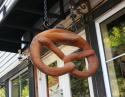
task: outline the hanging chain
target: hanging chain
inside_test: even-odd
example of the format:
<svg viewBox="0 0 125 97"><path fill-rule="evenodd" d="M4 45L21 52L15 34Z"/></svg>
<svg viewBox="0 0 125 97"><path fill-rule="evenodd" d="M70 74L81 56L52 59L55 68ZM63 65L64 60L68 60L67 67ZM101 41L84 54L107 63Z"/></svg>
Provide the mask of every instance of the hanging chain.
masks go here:
<svg viewBox="0 0 125 97"><path fill-rule="evenodd" d="M47 0L44 0L44 19L43 26L46 28L48 28L49 24L48 23L48 17L47 13L48 15L47 8Z"/></svg>

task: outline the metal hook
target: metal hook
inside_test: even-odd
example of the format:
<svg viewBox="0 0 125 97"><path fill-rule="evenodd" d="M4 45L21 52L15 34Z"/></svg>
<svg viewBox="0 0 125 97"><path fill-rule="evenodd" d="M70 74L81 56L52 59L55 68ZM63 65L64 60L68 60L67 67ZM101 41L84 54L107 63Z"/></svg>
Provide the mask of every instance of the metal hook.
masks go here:
<svg viewBox="0 0 125 97"><path fill-rule="evenodd" d="M50 28L49 27L49 23L46 21L43 22L43 27L46 29Z"/></svg>

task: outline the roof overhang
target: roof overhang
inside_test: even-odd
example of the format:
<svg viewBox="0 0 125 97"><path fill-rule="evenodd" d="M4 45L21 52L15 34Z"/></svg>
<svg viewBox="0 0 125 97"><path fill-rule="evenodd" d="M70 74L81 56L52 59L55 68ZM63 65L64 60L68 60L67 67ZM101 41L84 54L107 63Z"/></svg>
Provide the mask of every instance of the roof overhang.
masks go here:
<svg viewBox="0 0 125 97"><path fill-rule="evenodd" d="M30 43L35 34L36 34L44 30L45 30L42 25L43 22L44 12L43 8L44 10L43 0L3 0L2 4L0 8L0 22L1 20L0 29L0 50L3 51L13 52L17 53L19 49L25 49ZM47 5L48 9L48 16L50 20L50 25L53 26L65 19L70 12L69 9L69 4L68 0L46 0L48 1ZM85 14L94 10L108 0L70 0L75 7L76 12L82 12L79 14ZM79 9L80 6L80 11Z"/></svg>

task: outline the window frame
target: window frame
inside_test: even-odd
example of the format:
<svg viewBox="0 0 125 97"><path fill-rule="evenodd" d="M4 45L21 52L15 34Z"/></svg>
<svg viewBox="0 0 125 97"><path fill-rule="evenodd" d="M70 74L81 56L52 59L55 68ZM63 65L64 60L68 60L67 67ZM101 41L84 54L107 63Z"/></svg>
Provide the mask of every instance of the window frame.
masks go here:
<svg viewBox="0 0 125 97"><path fill-rule="evenodd" d="M9 97L12 97L12 80L14 79L22 74L27 71L28 73L28 67L24 69L17 74L11 78L9 80Z"/></svg>
<svg viewBox="0 0 125 97"><path fill-rule="evenodd" d="M102 34L100 27L100 23L102 22L113 15L116 14L116 13L124 8L125 8L125 1L123 1L117 5L113 8L105 13L99 17L95 19L95 25L97 38L99 50L100 55L101 63L103 74L105 88L107 97L112 97L112 95L110 85L108 74L108 71L106 65L106 61L105 57L104 48L102 40L103 40L102 37L101 32Z"/></svg>

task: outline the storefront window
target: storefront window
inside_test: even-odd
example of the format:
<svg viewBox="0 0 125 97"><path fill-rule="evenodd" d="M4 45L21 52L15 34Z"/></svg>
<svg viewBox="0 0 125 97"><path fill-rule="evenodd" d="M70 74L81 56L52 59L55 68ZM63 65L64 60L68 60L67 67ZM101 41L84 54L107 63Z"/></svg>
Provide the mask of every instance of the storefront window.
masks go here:
<svg viewBox="0 0 125 97"><path fill-rule="evenodd" d="M102 34L103 42L105 53L106 61L109 77L110 83L112 94L113 97L125 97L125 13L124 15L125 9L123 9L123 10L117 13L111 17L101 23L101 26L100 24Z"/></svg>
<svg viewBox="0 0 125 97"><path fill-rule="evenodd" d="M89 79L82 79L71 76L70 77L71 89L72 93L72 97L90 97L89 87L88 80ZM76 64L76 68L82 71L85 70L86 70L85 60L83 59L73 62Z"/></svg>
<svg viewBox="0 0 125 97"><path fill-rule="evenodd" d="M12 81L12 90L11 88L12 93L12 97L29 97L29 83L28 72L26 72L20 75L14 79Z"/></svg>
<svg viewBox="0 0 125 97"><path fill-rule="evenodd" d="M63 97L62 92L61 94L61 89L59 87L59 78L57 77L51 76L47 76L47 83L49 95L49 97ZM51 67L57 67L57 61L49 65Z"/></svg>
<svg viewBox="0 0 125 97"><path fill-rule="evenodd" d="M5 91L5 87L1 86L0 87L0 97L6 97Z"/></svg>

